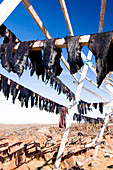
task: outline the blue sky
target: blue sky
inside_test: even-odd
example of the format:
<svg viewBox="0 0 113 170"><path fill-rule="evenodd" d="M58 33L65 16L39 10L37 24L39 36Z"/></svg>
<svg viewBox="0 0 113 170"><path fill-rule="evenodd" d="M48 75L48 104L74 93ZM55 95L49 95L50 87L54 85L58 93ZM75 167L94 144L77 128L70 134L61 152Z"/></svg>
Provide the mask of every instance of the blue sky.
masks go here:
<svg viewBox="0 0 113 170"><path fill-rule="evenodd" d="M98 33L100 12L101 0L97 0L93 1L89 0L74 0L68 1L70 0L65 0L69 14L74 34L75 35L86 35L96 33ZM34 8L47 29L53 39L54 38L58 37L63 39L66 35L69 36L69 32L63 15L59 0L30 0L30 2ZM44 40L45 37L22 3L20 3L17 7L7 19L4 23L8 29L10 29L21 41L34 40ZM20 79L16 74L7 72L2 68L0 63L0 73L15 81L36 92L41 95L66 106L71 105L63 94L58 96L56 91L52 89L49 85L45 85L40 79L38 80L35 75L32 77L28 76L30 75L29 70L25 71L24 72ZM113 12L112 14L113 1L108 0L106 3L105 17L104 21L103 32L109 31L113 30ZM74 79L72 77L62 62L60 63L63 68L63 72L59 77L75 94L77 86L73 84ZM83 90L82 91L80 98L89 102L102 101L98 98L87 92ZM90 89L104 97L108 100L111 100L111 97L95 87L85 80L84 86ZM96 83L96 78L94 74L89 68L87 75L89 77ZM87 55L88 51L88 47L83 47L82 51ZM63 49L63 54L66 60L67 58L67 53L66 49ZM92 61L95 65L95 59L93 55ZM79 78L81 77L78 74L75 75ZM2 0L0 0L1 4Z"/></svg>

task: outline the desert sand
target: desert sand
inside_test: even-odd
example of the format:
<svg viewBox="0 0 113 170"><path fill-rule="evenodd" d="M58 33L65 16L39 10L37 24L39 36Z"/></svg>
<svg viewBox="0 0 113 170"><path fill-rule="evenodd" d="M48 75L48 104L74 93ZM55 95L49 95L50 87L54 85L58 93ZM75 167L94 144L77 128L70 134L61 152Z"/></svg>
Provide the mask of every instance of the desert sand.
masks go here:
<svg viewBox="0 0 113 170"><path fill-rule="evenodd" d="M13 124L0 124L0 165L1 169L6 170L14 169L21 170L37 170L35 169L49 170L53 169L57 154L65 128L60 129L58 125L54 124L45 125L35 124L23 124L17 125ZM95 160L93 160L93 156L95 149L96 143L90 148L86 149L85 146L93 140L99 131L102 125L98 125L94 126L87 123L88 124L72 124L66 145L64 151L60 165L59 170L65 169L90 170L96 169L97 170L102 170L113 169L113 126L112 121L105 130L104 134L102 138L101 142L97 156Z"/></svg>

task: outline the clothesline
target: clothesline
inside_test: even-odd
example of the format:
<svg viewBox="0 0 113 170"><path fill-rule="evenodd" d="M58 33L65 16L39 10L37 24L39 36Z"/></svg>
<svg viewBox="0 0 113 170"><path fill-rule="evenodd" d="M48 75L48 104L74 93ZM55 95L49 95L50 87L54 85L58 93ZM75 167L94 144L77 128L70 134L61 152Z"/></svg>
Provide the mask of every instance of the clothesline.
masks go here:
<svg viewBox="0 0 113 170"><path fill-rule="evenodd" d="M9 97L9 94L13 95L12 96L12 101L14 105L16 99L18 99L21 103L21 107L23 107L25 105L26 108L28 108L29 100L31 97L31 107L35 106L41 110L46 110L46 111L54 113L55 112L56 114L60 113L61 115L62 111L62 108L65 108L67 110L69 109L65 106L59 104L51 100L40 95L35 92L34 92L27 88L12 80L7 78L7 77L0 74L0 91L2 91L4 95L7 99L8 101ZM96 110L98 105L101 110L101 114L103 111L103 104L105 103L88 103L81 100L78 104L78 115L80 114L82 117L87 118L87 111L92 109L92 107L95 107ZM93 120L93 119L97 119L95 118L88 117L89 118Z"/></svg>

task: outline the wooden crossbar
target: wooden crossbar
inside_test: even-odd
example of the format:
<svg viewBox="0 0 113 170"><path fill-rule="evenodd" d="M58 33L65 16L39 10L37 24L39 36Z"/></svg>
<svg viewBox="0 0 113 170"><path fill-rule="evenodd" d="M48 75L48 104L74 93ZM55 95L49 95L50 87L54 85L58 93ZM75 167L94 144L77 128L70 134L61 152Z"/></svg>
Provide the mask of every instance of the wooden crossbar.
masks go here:
<svg viewBox="0 0 113 170"><path fill-rule="evenodd" d="M55 42L55 47L58 48L66 48L67 46L64 38L58 38L60 39L56 39ZM32 49L33 50L43 50L44 48L44 40L40 40L42 41L37 41L33 44ZM80 46L84 46L88 45L88 42L90 38L90 35L82 35L84 36L80 36L79 43L82 45ZM14 50L15 49L16 50L18 46L19 45L15 46Z"/></svg>
<svg viewBox="0 0 113 170"><path fill-rule="evenodd" d="M95 86L97 87L98 85L89 78L87 76L84 78ZM112 94L108 92L108 91L101 87L98 88L100 89L111 96L112 96ZM78 74L82 75L82 73L78 71Z"/></svg>
<svg viewBox="0 0 113 170"><path fill-rule="evenodd" d="M92 91L87 88L83 86L83 89L92 94L104 101L108 102L109 101L105 99ZM78 83L74 81L74 84L78 85Z"/></svg>
<svg viewBox="0 0 113 170"><path fill-rule="evenodd" d="M113 88L111 83L107 81L104 81L104 85L110 92L113 97Z"/></svg>

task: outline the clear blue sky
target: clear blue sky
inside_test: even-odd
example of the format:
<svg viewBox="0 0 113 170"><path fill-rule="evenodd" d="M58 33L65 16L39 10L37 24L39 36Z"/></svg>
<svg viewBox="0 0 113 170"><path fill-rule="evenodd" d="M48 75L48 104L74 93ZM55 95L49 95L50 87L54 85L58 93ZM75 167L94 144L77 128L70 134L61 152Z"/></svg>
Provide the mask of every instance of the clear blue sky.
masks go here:
<svg viewBox="0 0 113 170"><path fill-rule="evenodd" d="M74 0L65 0L69 14L73 29L74 35L82 35L98 33L100 12L101 0L94 0L96 1L88 0L78 0L80 1ZM34 8L47 29L51 36L54 38L58 37L61 38L65 37L66 35L69 36L69 32L63 15L59 0L30 0L30 2ZM20 3L17 7L4 23L8 29L9 28L21 41L34 40L44 40L45 37L22 3ZM49 85L45 85L40 79L38 80L35 75L32 77L29 76L29 71L24 71L24 73L19 80L18 76L15 74L6 72L0 65L0 73L27 87L41 95L51 99L66 106L70 104L64 95L60 95L58 96L56 91L52 89ZM106 5L104 24L103 28L103 32L109 31L113 30L113 1L107 0ZM73 84L73 80L74 80L67 70L62 62L61 63L63 68L63 72L59 77L75 94L76 90L76 85ZM84 86L85 86L109 100L111 99L109 95L107 95L97 88L86 81L85 82ZM102 101L98 98L97 98L83 90L80 98L87 101ZM96 78L89 68L87 76L91 78L92 80L96 82ZM88 47L83 47L82 51L87 55L88 51ZM66 49L63 49L63 54L66 60L67 58L67 53ZM93 56L92 61L95 65L95 60ZM77 73L76 75L79 79L80 76ZM0 0L1 4L2 0Z"/></svg>

